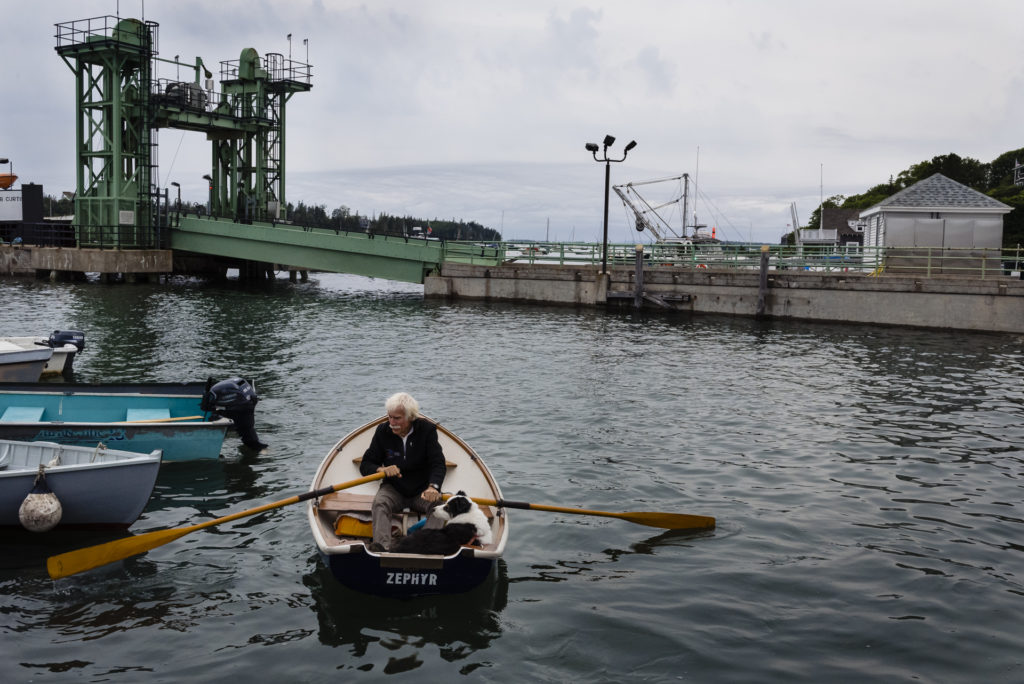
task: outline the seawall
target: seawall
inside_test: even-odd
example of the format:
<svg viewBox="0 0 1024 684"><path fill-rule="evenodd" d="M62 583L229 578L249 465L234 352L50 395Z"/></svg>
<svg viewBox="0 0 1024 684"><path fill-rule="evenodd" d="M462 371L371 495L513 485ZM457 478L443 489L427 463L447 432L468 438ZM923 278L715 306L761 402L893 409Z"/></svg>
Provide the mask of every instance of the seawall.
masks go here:
<svg viewBox="0 0 1024 684"><path fill-rule="evenodd" d="M635 269L615 266L607 277L591 266L508 263L497 267L447 263L438 272L427 277L424 289L425 297L544 303L577 306L620 306L714 314L933 328L1024 333L1024 281L1007 277L981 279L943 276L929 278L899 275L872 276L858 273L791 271L769 271L763 288L758 270L711 270L676 267L647 268L641 272L642 287L637 291Z"/></svg>

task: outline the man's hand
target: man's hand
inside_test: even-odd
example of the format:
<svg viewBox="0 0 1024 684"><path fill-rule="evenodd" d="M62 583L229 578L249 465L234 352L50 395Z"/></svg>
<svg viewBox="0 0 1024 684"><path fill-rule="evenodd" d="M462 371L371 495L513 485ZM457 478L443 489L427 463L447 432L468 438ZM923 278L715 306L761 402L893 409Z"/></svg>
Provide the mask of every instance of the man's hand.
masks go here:
<svg viewBox="0 0 1024 684"><path fill-rule="evenodd" d="M436 501L441 498L441 493L436 489L432 486L430 486L422 492L421 495L422 498L429 503L432 503Z"/></svg>
<svg viewBox="0 0 1024 684"><path fill-rule="evenodd" d="M396 465L389 465L387 466L382 466L378 467L377 471L378 473L383 472L386 477L401 477L401 473L399 467Z"/></svg>

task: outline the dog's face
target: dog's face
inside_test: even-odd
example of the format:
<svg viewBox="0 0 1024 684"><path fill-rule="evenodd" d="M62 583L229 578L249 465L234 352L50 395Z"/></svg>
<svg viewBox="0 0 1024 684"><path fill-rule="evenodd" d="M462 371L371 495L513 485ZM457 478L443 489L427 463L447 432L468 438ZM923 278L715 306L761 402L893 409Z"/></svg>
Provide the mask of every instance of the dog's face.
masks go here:
<svg viewBox="0 0 1024 684"><path fill-rule="evenodd" d="M465 492L460 490L457 494L449 498L443 507L449 519L468 512L474 507L474 502L466 496Z"/></svg>

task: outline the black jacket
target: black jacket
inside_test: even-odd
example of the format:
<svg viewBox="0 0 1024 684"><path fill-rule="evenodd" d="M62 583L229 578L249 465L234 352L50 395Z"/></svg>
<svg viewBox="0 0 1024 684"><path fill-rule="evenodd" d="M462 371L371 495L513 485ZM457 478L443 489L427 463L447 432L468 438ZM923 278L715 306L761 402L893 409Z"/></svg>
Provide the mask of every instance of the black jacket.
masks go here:
<svg viewBox="0 0 1024 684"><path fill-rule="evenodd" d="M418 496L432 483L440 490L444 480L446 467L444 455L438 440L436 425L425 419L417 417L412 424L412 430L406 441L404 452L402 439L393 433L386 421L377 426L370 445L364 454L359 468L362 475L374 474L380 466L397 465L401 471L401 478L385 478L384 482L388 482L404 495L409 497Z"/></svg>

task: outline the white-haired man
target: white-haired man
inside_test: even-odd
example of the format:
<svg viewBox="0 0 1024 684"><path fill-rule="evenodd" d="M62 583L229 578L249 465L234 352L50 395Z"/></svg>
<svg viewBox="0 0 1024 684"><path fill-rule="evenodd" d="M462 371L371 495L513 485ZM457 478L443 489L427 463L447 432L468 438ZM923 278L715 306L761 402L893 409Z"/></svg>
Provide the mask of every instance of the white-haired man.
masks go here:
<svg viewBox="0 0 1024 684"><path fill-rule="evenodd" d="M444 521L428 514L441 502L441 489L445 475L445 458L438 440L436 425L420 416L418 402L407 393L401 392L390 396L384 404L388 420L378 426L360 464L360 472L365 475L381 472L386 473L372 504L373 539L368 550L376 552L389 550L391 542L391 522L393 514L407 507L428 515L425 527L440 528Z"/></svg>

